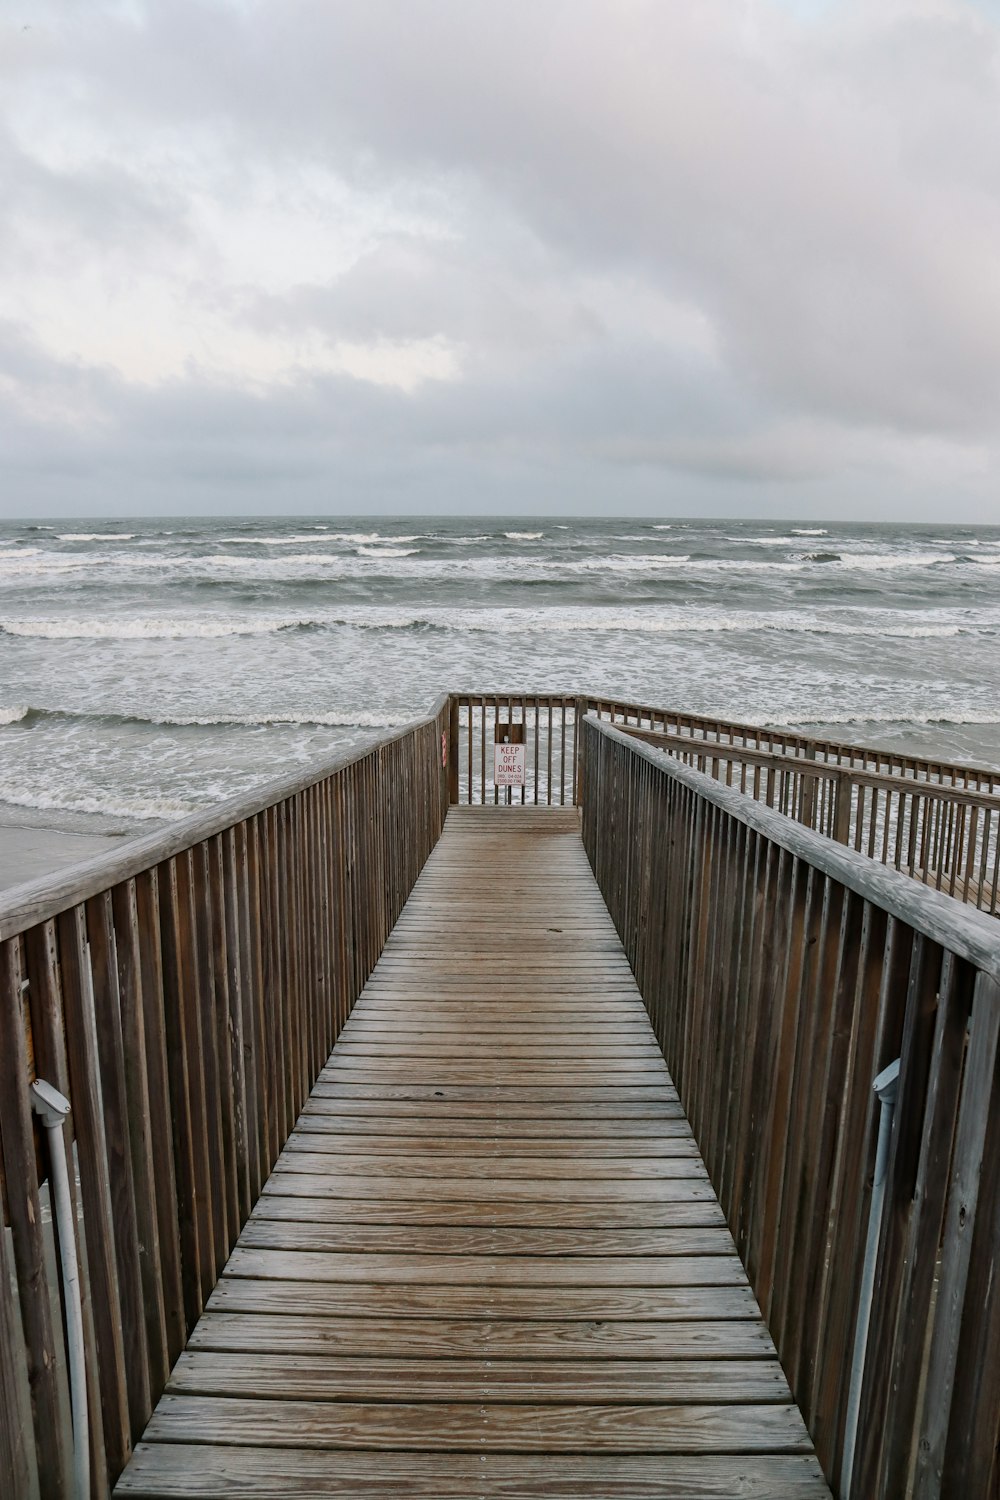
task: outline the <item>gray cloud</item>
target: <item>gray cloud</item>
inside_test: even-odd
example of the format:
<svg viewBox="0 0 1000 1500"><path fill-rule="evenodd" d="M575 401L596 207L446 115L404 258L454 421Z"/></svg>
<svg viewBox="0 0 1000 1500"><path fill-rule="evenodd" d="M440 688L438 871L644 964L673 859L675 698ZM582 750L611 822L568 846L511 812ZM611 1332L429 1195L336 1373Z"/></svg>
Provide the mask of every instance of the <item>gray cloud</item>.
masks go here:
<svg viewBox="0 0 1000 1500"><path fill-rule="evenodd" d="M0 260L7 286L0 329L0 448L11 483L0 504L6 512L153 509L470 509L522 497L524 507L1000 518L993 477L1000 450L1000 29L966 0L842 0L808 21L778 3L663 5L652 0L557 0L507 9L451 0L162 2L131 7L41 4L31 32L7 34L0 158L8 187L0 207Z"/></svg>

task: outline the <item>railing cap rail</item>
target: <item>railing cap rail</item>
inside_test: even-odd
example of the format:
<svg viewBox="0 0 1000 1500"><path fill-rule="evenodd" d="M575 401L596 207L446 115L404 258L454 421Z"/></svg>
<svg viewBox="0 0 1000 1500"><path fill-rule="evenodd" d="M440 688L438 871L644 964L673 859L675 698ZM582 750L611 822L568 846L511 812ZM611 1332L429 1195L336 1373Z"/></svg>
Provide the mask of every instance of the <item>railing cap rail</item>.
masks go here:
<svg viewBox="0 0 1000 1500"><path fill-rule="evenodd" d="M618 743L682 785L867 900L1000 981L1000 939L995 918L986 915L891 868L839 844L681 762L674 757L599 719L595 714L587 714L585 726Z"/></svg>
<svg viewBox="0 0 1000 1500"><path fill-rule="evenodd" d="M290 775L268 781L250 793L231 798L144 835L129 840L100 855L0 893L0 942L158 865L165 860L223 832L343 770L351 764L435 721L449 703L448 693L436 700L427 714L385 735L375 735L362 745L349 748Z"/></svg>
<svg viewBox="0 0 1000 1500"><path fill-rule="evenodd" d="M658 731L630 725L615 725L630 736L656 748L660 746L676 748L684 753L710 760L738 762L797 772L812 779L844 782L944 800L994 811L1000 809L1000 790L989 791L948 782L938 782L912 776L871 770L857 765L813 758L799 752L780 750L765 750L726 741L705 740L678 733Z"/></svg>

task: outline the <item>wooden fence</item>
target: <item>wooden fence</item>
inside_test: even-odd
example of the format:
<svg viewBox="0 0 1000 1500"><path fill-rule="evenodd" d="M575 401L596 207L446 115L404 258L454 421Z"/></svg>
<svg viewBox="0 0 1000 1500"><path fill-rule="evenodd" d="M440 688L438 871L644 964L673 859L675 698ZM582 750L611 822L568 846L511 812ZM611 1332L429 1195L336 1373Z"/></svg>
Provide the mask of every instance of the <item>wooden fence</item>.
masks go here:
<svg viewBox="0 0 1000 1500"><path fill-rule="evenodd" d="M588 717L582 728L579 770L585 844L778 1350L829 1476L841 1475L850 1376L876 1145L875 1075L900 1057L899 1093L891 1139L851 1492L855 1500L966 1499L997 1494L1000 1427L1000 941L995 922L797 824L660 751Z"/></svg>
<svg viewBox="0 0 1000 1500"><path fill-rule="evenodd" d="M581 719L588 713L624 729L810 827L987 913L1000 915L1000 772L898 754L590 696L503 693L451 695L451 800L457 803L573 804L578 800L578 748ZM509 724L523 727L527 779L520 789L497 789L493 784L493 747L497 729Z"/></svg>
<svg viewBox="0 0 1000 1500"><path fill-rule="evenodd" d="M711 743L676 734L630 728L628 732L815 830L992 915L1000 913L1000 793L830 763L804 755Z"/></svg>
<svg viewBox="0 0 1000 1500"><path fill-rule="evenodd" d="M69 1495L70 1432L61 1299L45 1149L33 1125L28 1087L37 1075L69 1096L87 1361L93 1496L105 1496L131 1452L328 1053L442 827L448 804L447 698L427 718L363 751L336 759L55 878L0 899L0 1342L0 1491L25 1499Z"/></svg>
<svg viewBox="0 0 1000 1500"><path fill-rule="evenodd" d="M844 741L808 736L792 730L751 725L615 700L590 697L583 699L587 711L623 728L634 727L713 744L804 756L831 765L979 791L1000 792L1000 770L909 755Z"/></svg>

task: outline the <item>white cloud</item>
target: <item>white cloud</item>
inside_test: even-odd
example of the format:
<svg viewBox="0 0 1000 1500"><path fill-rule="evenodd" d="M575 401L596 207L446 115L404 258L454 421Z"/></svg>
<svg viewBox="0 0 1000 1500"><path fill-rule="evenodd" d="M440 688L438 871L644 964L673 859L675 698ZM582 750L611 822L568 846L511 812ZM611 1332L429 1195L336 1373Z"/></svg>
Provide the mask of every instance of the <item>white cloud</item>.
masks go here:
<svg viewBox="0 0 1000 1500"><path fill-rule="evenodd" d="M14 508L52 497L51 456L65 440L72 474L141 470L143 461L216 475L245 472L250 405L257 473L299 475L274 499L308 506L350 477L352 506L413 503L462 477L469 505L487 485L519 484L565 508L613 494L639 506L665 489L696 504L785 505L789 482L804 486L801 504L840 502L861 515L927 513L948 493L950 515L1000 517L990 479L1000 454L1000 32L986 11L957 0L813 3L629 0L544 0L530 7L484 7L461 0L244 0L167 0L119 5L39 1L28 32L11 21L0 33L0 171L0 316L12 332L0 382L0 427L20 478Z"/></svg>

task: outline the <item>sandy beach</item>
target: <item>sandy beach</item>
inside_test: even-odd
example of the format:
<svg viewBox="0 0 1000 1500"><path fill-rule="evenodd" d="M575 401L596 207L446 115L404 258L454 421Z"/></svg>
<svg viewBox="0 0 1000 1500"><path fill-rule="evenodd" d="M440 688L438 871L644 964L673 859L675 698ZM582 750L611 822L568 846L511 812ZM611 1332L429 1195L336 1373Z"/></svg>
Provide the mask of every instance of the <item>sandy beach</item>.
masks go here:
<svg viewBox="0 0 1000 1500"><path fill-rule="evenodd" d="M68 830L47 825L15 809L0 809L0 890L7 890L23 883L36 880L72 865L92 859L134 835L131 830L108 832L80 829Z"/></svg>

